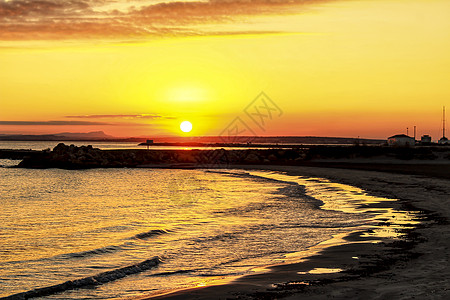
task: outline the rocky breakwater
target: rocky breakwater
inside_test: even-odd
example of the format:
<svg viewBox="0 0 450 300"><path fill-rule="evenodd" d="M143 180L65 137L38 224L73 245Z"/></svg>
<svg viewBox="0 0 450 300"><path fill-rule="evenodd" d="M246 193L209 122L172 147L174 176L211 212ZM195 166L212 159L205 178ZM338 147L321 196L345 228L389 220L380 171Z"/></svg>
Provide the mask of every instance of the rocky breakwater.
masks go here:
<svg viewBox="0 0 450 300"><path fill-rule="evenodd" d="M23 160L17 167L30 168L52 168L73 169L137 167L168 168L225 168L232 165L300 165L311 166L346 167L356 168L362 164L365 169L368 164L374 165L383 160L389 160L390 165L397 163L403 165L407 162L414 165L418 160L423 168L424 163L448 161L448 150L444 149L414 148L401 148L368 146L364 147L338 146L313 146L302 148L279 149L281 148L231 150L221 149L164 150L152 149L101 150L88 145L79 147L72 145L68 146L60 142L52 151L47 150L24 154ZM447 162L445 166L450 166Z"/></svg>
<svg viewBox="0 0 450 300"><path fill-rule="evenodd" d="M53 168L72 169L138 167L193 167L197 168L208 167L224 167L235 164L294 164L303 160L305 156L302 150L274 149L264 149L228 150L222 149L200 150L154 150L138 149L116 150L102 150L88 146L83 146L79 147L72 145L68 146L60 142L52 151L43 152L38 156L25 157L18 167L27 168Z"/></svg>
<svg viewBox="0 0 450 300"><path fill-rule="evenodd" d="M72 145L68 146L60 142L52 151L43 152L38 156L25 157L17 167L30 168L60 168L69 169L92 168L109 165L112 164L106 158L100 149L94 148L91 146L83 146L79 147Z"/></svg>

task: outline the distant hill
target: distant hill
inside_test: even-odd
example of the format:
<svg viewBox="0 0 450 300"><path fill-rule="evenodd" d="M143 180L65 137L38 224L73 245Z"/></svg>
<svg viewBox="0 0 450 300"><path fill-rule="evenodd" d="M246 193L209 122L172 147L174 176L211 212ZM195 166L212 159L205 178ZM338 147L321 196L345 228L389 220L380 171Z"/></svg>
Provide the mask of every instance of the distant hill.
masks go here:
<svg viewBox="0 0 450 300"><path fill-rule="evenodd" d="M75 133L67 132L43 135L0 135L0 141L100 141L123 142L143 142L147 139L153 139L155 143L237 143L244 144L248 143L257 144L319 144L336 145L341 144L345 145L352 144L380 144L385 143L385 140L375 139L364 139L340 137L295 136L280 136L258 137L242 136L234 137L212 136L190 137L150 137L146 138L142 137L135 137L123 138L111 136L106 134L102 131L96 131L85 133Z"/></svg>
<svg viewBox="0 0 450 300"><path fill-rule="evenodd" d="M81 133L72 133L68 132L52 134L36 135L8 135L4 134L0 135L0 140L7 141L87 141L110 140L118 139L101 131L93 131L95 132Z"/></svg>
<svg viewBox="0 0 450 300"><path fill-rule="evenodd" d="M328 137L306 136L271 136L267 137L261 136L257 137L245 136L231 137L209 136L202 137L170 137L154 138L154 142L181 142L186 143L190 142L197 143L242 143L263 144L332 144L336 145L341 144L381 144L386 142L386 140L378 139L347 138L345 137Z"/></svg>
<svg viewBox="0 0 450 300"><path fill-rule="evenodd" d="M115 137L106 134L102 131L92 131L94 132L82 133L76 133L66 132L55 134L53 135L60 137L70 138L79 139L114 139Z"/></svg>

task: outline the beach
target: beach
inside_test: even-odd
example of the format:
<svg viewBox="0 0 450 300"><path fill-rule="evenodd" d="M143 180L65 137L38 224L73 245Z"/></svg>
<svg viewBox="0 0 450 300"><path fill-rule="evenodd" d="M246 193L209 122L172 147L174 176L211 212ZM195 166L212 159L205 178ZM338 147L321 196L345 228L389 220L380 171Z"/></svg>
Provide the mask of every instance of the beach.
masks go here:
<svg viewBox="0 0 450 300"><path fill-rule="evenodd" d="M16 200L29 198L23 209L24 217L29 218L27 211L36 203L43 215L55 209L49 225L59 231L60 223L71 230L57 238L45 233L37 252L42 258L28 261L26 251L10 251L21 243L28 248L36 242L20 240L21 231L6 235L12 244L4 249L11 257L5 261L13 279L25 275L13 271L14 264L36 272L38 282L32 276L14 287L4 280L5 287L12 288L7 299L24 299L49 296L53 299L107 298L134 299L319 299L386 299L446 299L449 295L448 263L450 203L449 166L446 148L436 153L441 156L433 159L394 159L387 156L370 158L323 158L323 153L331 153L329 148L318 148L322 158L291 160L305 152L278 150L198 150L120 151L96 150L91 147L58 146L67 152L4 152L14 158L26 155L31 167L4 168L6 183L2 188L11 199L5 203L6 220L16 223ZM380 151L375 148L344 148L343 154L367 151ZM34 182L18 190L14 187L16 182L25 178ZM119 158L134 156L134 164L117 165ZM205 154L222 154L213 165ZM72 216L59 213L63 202ZM67 266L62 272L51 271L60 264ZM413 154L420 157L424 151L417 149ZM403 149L384 150L404 154ZM31 219L21 227L34 223ZM71 274L73 268L79 270L77 274ZM105 157L104 167L98 167Z"/></svg>
<svg viewBox="0 0 450 300"><path fill-rule="evenodd" d="M0 300L195 299L199 300L346 299L377 300L450 299L450 141L449 136L450 0L69 0L0 0Z"/></svg>
<svg viewBox="0 0 450 300"><path fill-rule="evenodd" d="M414 250L419 256L413 259L395 264L389 269L358 280L346 282L334 283L327 286L314 288L317 295L310 298L322 298L326 295L339 298L366 299L384 299L392 297L392 299L447 299L450 295L450 272L448 265L450 254L450 242L448 238L450 231L448 220L450 216L450 185L448 180L425 177L377 172L320 169L312 169L308 171L337 181L344 182L361 187L372 193L387 197L396 198L419 209L425 210L434 215L437 219L433 224L416 230L421 240L418 244L414 246ZM294 173L298 171L287 168L287 172ZM307 169L300 172L308 172Z"/></svg>
<svg viewBox="0 0 450 300"><path fill-rule="evenodd" d="M397 199L402 206L415 210L420 210L424 213L426 221L412 231L404 244L398 248L389 249L389 245L353 242L358 241L359 237L354 235L346 238L347 243L335 246L323 245L319 252L299 263L278 265L269 267L269 272L256 275L246 276L227 284L179 291L155 298L172 299L275 299L279 298L296 299L430 299L447 299L450 295L450 271L448 267L450 242L448 238L450 227L447 220L450 216L450 186L448 180L416 175L409 175L381 172L328 168L275 166L248 167L252 169L272 170L296 176L311 176L327 178L333 181L360 187L372 195ZM355 272L345 272L316 274L306 274L299 276L298 272L304 272L315 268L352 270ZM365 257L366 261L351 259Z"/></svg>

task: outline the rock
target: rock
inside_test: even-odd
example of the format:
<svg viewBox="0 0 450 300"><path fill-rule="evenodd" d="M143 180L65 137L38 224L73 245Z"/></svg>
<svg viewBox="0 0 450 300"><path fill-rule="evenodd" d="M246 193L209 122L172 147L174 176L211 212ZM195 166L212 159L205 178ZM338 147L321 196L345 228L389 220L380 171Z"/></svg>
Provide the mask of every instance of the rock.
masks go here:
<svg viewBox="0 0 450 300"><path fill-rule="evenodd" d="M67 152L68 147L63 143L59 143L58 145L54 147L53 152L53 153L58 154L62 154L66 152Z"/></svg>
<svg viewBox="0 0 450 300"><path fill-rule="evenodd" d="M260 158L255 153L251 153L248 155L247 156L244 161L247 163L256 163L260 162Z"/></svg>
<svg viewBox="0 0 450 300"><path fill-rule="evenodd" d="M277 159L277 158L274 154L270 154L267 159L270 161L276 161Z"/></svg>

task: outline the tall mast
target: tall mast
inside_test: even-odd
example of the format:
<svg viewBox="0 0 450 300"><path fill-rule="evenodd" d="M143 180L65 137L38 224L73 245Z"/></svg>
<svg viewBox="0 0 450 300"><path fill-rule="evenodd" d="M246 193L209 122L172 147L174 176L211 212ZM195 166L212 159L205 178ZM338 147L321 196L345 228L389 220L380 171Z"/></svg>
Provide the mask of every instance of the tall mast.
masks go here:
<svg viewBox="0 0 450 300"><path fill-rule="evenodd" d="M443 106L443 137L445 137L445 106Z"/></svg>

